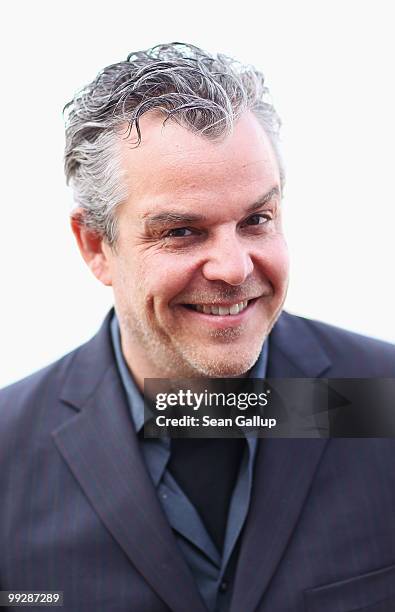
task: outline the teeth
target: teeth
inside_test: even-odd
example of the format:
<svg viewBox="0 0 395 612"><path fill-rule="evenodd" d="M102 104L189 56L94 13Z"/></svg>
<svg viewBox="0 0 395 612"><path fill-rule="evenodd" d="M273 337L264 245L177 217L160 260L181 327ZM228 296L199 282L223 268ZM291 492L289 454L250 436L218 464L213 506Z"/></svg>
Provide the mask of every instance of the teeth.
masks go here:
<svg viewBox="0 0 395 612"><path fill-rule="evenodd" d="M230 307L226 306L211 305L201 304L193 305L193 308L199 312L206 314L217 315L235 315L241 312L246 308L248 304L248 299L239 303L231 305Z"/></svg>

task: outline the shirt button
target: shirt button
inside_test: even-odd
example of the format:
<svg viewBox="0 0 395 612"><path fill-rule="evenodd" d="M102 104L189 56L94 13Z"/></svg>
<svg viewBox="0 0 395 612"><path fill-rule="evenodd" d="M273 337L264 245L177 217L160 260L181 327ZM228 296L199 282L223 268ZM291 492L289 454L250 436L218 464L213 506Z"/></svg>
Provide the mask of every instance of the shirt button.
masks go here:
<svg viewBox="0 0 395 612"><path fill-rule="evenodd" d="M229 585L228 581L224 580L223 580L220 585L219 588L220 592L223 593L227 591Z"/></svg>

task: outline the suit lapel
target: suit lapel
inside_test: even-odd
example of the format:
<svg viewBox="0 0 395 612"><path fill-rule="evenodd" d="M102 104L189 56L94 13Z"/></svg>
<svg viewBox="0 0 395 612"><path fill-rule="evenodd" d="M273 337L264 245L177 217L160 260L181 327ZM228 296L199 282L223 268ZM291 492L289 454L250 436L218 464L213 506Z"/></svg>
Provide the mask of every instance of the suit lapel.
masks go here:
<svg viewBox="0 0 395 612"><path fill-rule="evenodd" d="M305 319L293 316L283 312L271 333L269 341L269 356L267 378L313 378L322 377L325 373L329 378L331 365L330 359Z"/></svg>
<svg viewBox="0 0 395 612"><path fill-rule="evenodd" d="M53 434L57 447L101 520L136 568L164 602L175 612L204 612L205 608L201 600L191 574L182 557L173 534L158 501L156 493L143 462L112 353L108 335L108 320L98 335L78 352L63 389L62 400L73 407L73 416Z"/></svg>
<svg viewBox="0 0 395 612"><path fill-rule="evenodd" d="M242 542L234 591L231 608L231 612L253 612L267 589L283 554L287 547L301 512L320 459L328 441L319 439L268 439L260 441L255 470L252 500Z"/></svg>
<svg viewBox="0 0 395 612"><path fill-rule="evenodd" d="M300 515L322 455L328 443L327 439L271 439L260 439L256 461L251 505L247 519L240 551L237 573L231 606L231 612L253 612L257 607L267 588L287 547ZM315 378L329 372L331 362L304 320L283 313L271 334L267 378Z"/></svg>

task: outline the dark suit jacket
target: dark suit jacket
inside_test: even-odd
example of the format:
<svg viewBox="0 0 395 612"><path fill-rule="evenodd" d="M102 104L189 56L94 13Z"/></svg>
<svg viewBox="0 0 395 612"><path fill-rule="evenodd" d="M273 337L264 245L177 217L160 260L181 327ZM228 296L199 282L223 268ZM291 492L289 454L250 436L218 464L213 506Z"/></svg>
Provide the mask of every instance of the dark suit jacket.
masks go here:
<svg viewBox="0 0 395 612"><path fill-rule="evenodd" d="M143 464L112 353L108 317L98 334L88 343L47 368L0 392L0 587L4 590L63 590L65 612L204 612L204 607L200 599L193 578L180 553ZM386 612L395 610L395 439L269 439L260 442L256 465L252 502L244 531L230 612ZM283 313L271 334L268 377L395 377L395 348L386 344Z"/></svg>

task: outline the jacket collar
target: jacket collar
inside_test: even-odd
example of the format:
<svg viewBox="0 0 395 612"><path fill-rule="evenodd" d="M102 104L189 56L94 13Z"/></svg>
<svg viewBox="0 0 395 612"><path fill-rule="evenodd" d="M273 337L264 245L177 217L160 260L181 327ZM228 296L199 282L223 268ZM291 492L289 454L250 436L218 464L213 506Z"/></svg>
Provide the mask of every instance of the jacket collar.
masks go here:
<svg viewBox="0 0 395 612"><path fill-rule="evenodd" d="M316 378L328 373L331 367L331 360L306 319L283 312L274 327L270 335L270 351L267 378Z"/></svg>

